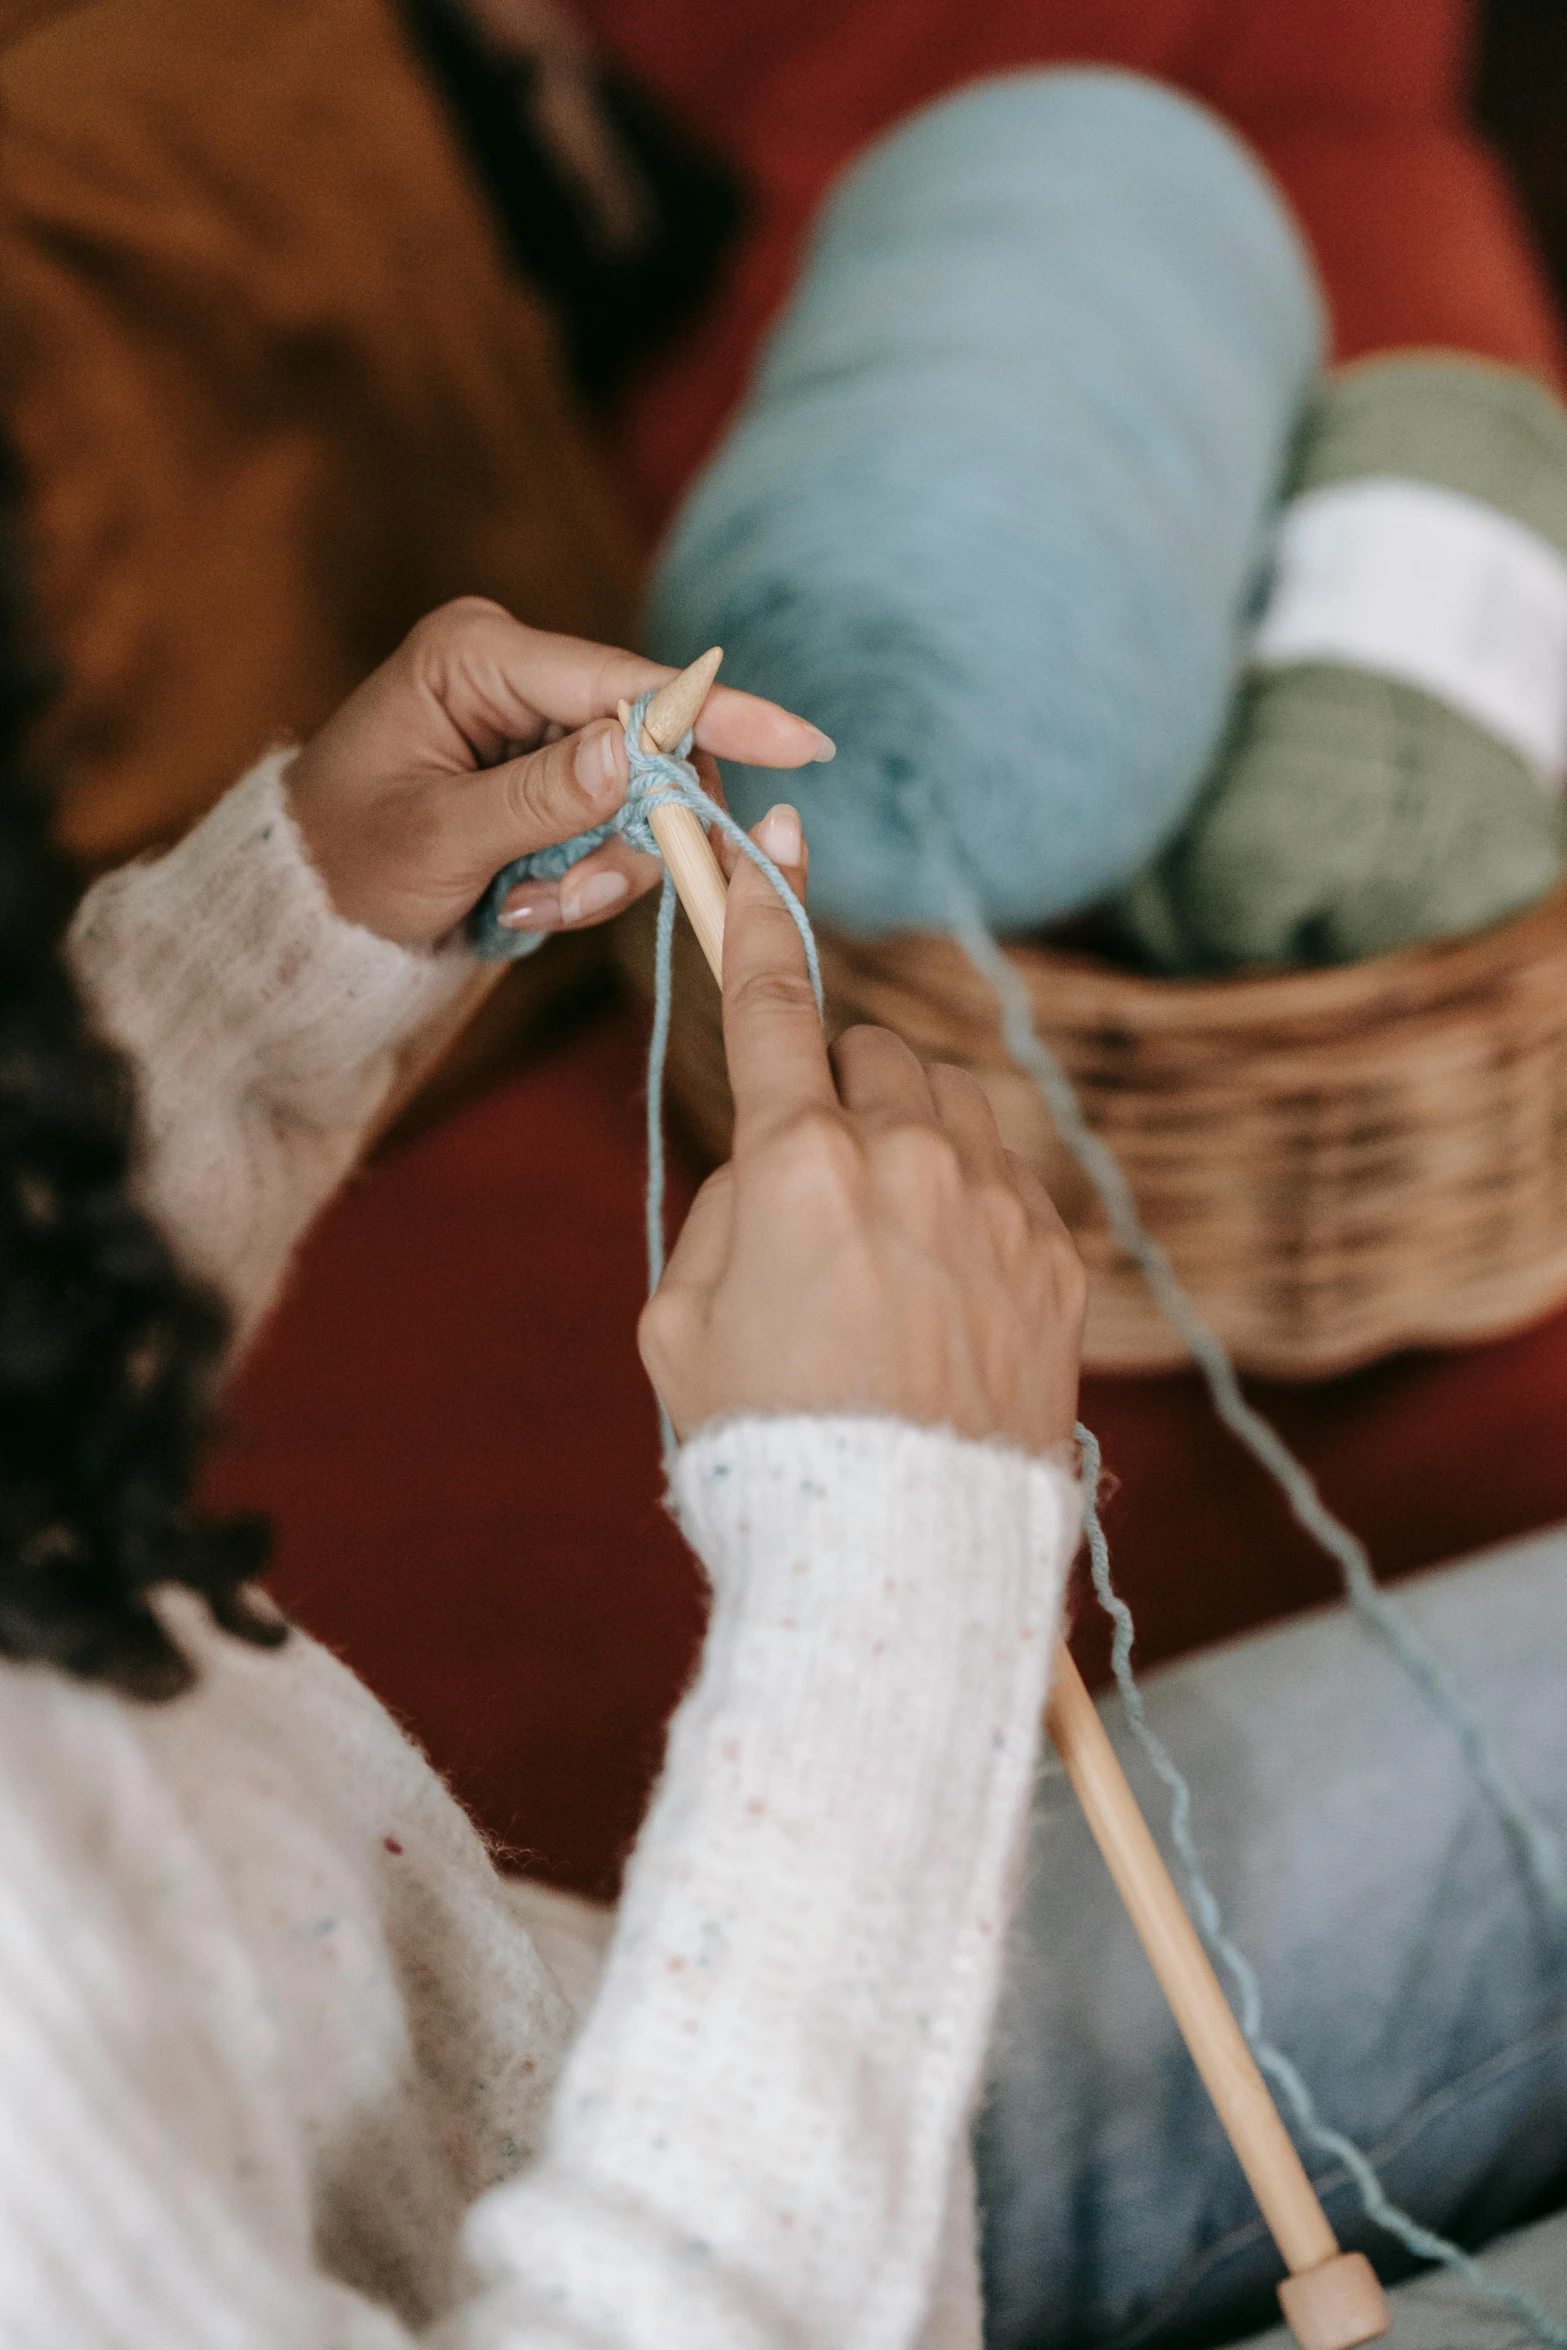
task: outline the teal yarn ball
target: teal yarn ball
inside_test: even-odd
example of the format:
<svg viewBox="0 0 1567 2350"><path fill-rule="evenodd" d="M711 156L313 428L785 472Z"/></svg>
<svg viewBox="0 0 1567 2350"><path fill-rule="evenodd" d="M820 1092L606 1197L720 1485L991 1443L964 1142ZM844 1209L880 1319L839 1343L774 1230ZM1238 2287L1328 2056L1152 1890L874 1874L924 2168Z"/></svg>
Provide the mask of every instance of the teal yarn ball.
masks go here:
<svg viewBox="0 0 1567 2350"><path fill-rule="evenodd" d="M1119 71L1033 71L976 84L922 111L867 152L831 196L743 410L686 499L655 568L646 632L653 652L676 665L721 642L727 682L783 701L835 737L837 761L788 778L811 839L813 906L832 924L868 935L945 923L952 899L941 868L954 846L991 925L1022 931L1096 900L1140 868L1177 827L1212 760L1236 673L1269 516L1320 354L1319 298L1297 234L1260 166L1216 119L1172 91ZM726 789L746 824L780 796L774 773L730 765Z"/></svg>

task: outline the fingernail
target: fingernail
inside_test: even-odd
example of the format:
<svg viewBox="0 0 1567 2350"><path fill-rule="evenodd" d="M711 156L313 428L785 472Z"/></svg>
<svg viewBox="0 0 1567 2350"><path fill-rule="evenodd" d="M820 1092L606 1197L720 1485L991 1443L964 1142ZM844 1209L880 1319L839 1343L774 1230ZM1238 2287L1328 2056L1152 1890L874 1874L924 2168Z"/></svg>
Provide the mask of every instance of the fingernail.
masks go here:
<svg viewBox="0 0 1567 2350"><path fill-rule="evenodd" d="M814 739L813 759L821 764L831 760L836 756L836 743L820 729L813 726L809 729Z"/></svg>
<svg viewBox="0 0 1567 2350"><path fill-rule="evenodd" d="M595 805L618 800L622 778L620 768L622 729L615 722L606 722L595 729L585 730L578 743L574 756L574 772L578 783L588 800Z"/></svg>
<svg viewBox="0 0 1567 2350"><path fill-rule="evenodd" d="M589 875L575 885L569 879L560 890L561 917L569 925L604 911L628 893L629 883L625 875L613 870L606 870Z"/></svg>
<svg viewBox="0 0 1567 2350"><path fill-rule="evenodd" d="M504 901L497 918L501 926L516 929L541 929L558 927L562 918L559 887L552 883L524 883L513 890Z"/></svg>
<svg viewBox="0 0 1567 2350"><path fill-rule="evenodd" d="M783 802L769 811L759 828L758 841L763 850L778 865L792 867L800 862L802 847L802 834L799 816L792 806Z"/></svg>

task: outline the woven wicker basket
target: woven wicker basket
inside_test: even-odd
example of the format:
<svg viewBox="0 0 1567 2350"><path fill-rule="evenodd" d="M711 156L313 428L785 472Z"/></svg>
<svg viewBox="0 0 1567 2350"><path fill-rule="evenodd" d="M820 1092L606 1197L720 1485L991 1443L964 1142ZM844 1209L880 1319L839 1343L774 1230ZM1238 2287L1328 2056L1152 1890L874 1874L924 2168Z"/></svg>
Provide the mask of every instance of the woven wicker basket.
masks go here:
<svg viewBox="0 0 1567 2350"><path fill-rule="evenodd" d="M1479 936L1328 971L1183 984L1132 975L1099 959L1028 944L1012 951L1033 995L1040 1030L1073 1074L1089 1117L1120 1157L1144 1216L1207 1317L1246 1369L1286 1378L1321 1378L1408 1346L1471 1343L1524 1325L1567 1296L1567 888L1527 916ZM1184 1350L1109 1236L1085 1180L1059 1147L1036 1089L1006 1061L991 992L949 941L915 934L867 945L820 937L833 1026L871 1019L900 1032L922 1056L970 1066L990 1096L1007 1141L1039 1167L1093 1274L1085 1359L1097 1369L1151 1370L1180 1363ZM727 1150L731 1114L714 985L682 920L669 1070L670 1095L700 1147L716 1160ZM648 920L620 925L628 969L645 990L651 963Z"/></svg>

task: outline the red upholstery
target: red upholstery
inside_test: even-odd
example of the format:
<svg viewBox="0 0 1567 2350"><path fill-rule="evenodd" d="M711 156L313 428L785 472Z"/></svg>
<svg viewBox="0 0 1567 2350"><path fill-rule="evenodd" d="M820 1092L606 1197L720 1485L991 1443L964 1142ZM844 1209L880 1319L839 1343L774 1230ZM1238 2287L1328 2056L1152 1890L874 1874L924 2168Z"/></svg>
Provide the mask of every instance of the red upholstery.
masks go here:
<svg viewBox="0 0 1567 2350"><path fill-rule="evenodd" d="M281 1595L356 1664L423 1737L489 1826L561 1880L603 1890L634 1827L664 1718L693 1656L701 1613L694 1570L658 1508L654 1424L632 1350L640 1266L640 1039L630 1013L608 1014L488 1099L383 1161L332 1211L235 1399L236 1438L216 1480L223 1495L263 1501L279 1520ZM759 330L785 287L800 227L829 176L867 133L909 105L980 70L1068 56L1125 61L1172 77L1224 107L1256 138L1301 212L1328 283L1341 353L1409 342L1450 342L1547 370L1560 363L1556 329L1504 185L1453 115L1467 14L1457 0L1317 0L1307 9L1249 0L806 0L591 0L600 35L745 158L763 192L750 241L708 322L643 385L617 432L623 471L648 519L662 515L733 401ZM1264 1397L1384 1570L1399 1571L1567 1514L1567 1315L1499 1346L1390 1364L1333 1386ZM1091 1382L1083 1404L1121 1486L1106 1519L1147 1657L1208 1640L1327 1596L1332 1577L1209 1414L1191 1378ZM1103 1655L1098 1628L1084 1623L1086 1661Z"/></svg>
<svg viewBox="0 0 1567 2350"><path fill-rule="evenodd" d="M420 1736L491 1831L582 1889L606 1889L611 1865L634 1829L668 1708L689 1669L702 1622L697 1575L660 1503L655 1414L635 1351L635 1322L643 1294L641 1042L629 1018L612 1017L579 1034L518 1079L379 1164L338 1202L312 1239L283 1308L241 1385L218 1488L271 1508L280 1532L278 1596L354 1664ZM676 1176L674 1213L688 1195Z"/></svg>
<svg viewBox="0 0 1567 2350"><path fill-rule="evenodd" d="M776 8L730 0L581 0L580 13L676 107L739 151L759 192L756 221L725 294L705 323L642 387L622 428L624 467L646 517L660 521L736 400L762 327L788 287L801 232L830 180L870 135L945 89L980 74L1044 62L1112 62L1168 78L1225 114L1260 148L1281 180L1318 255L1341 357L1404 342L1446 342L1549 372L1560 364L1561 345L1548 296L1526 250L1516 209L1496 170L1458 121L1470 15L1466 0L1312 0L1311 7L1280 7L1265 0L838 0Z"/></svg>

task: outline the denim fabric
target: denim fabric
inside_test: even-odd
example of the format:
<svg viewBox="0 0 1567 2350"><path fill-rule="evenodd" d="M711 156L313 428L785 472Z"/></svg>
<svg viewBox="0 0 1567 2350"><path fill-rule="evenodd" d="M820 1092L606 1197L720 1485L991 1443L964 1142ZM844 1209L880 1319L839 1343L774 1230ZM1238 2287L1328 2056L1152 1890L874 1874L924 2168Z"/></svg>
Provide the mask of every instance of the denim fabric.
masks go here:
<svg viewBox="0 0 1567 2350"><path fill-rule="evenodd" d="M1452 1739L1369 1635L1335 1609L1149 1674L1151 1719L1192 1784L1197 1838L1233 1937L1259 1970L1269 2034L1299 2064L1323 2115L1370 2151L1395 2202L1472 2247L1567 2200L1567 1929L1544 1912ZM977 2144L991 2350L1163 2350L1232 2339L1276 2323L1280 2264L1054 1760L1042 1772L1014 1957ZM1455 1667L1533 1803L1567 1836L1567 1528L1404 1585L1404 1604ZM1361 2215L1355 2190L1331 2164L1303 2149L1342 2243L1365 2248L1388 2278L1414 2265ZM1112 1702L1106 1720L1156 1833L1169 1809ZM1567 2319L1567 2230L1546 2228L1529 2258L1555 2264L1546 2300ZM1520 2329L1476 2311L1473 2332L1450 2326L1443 2343L1512 2341ZM1473 2306L1446 2282L1417 2289L1440 2314Z"/></svg>

